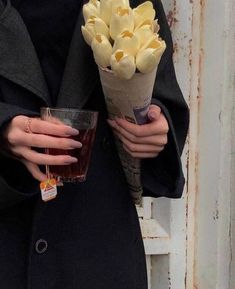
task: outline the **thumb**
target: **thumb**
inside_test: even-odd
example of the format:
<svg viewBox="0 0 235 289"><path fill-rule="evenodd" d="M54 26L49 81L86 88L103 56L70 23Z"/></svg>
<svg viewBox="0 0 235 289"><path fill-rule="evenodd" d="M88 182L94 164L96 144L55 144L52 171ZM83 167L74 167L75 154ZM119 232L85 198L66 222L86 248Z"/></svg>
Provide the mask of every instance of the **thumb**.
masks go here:
<svg viewBox="0 0 235 289"><path fill-rule="evenodd" d="M161 112L161 108L159 106L155 105L151 105L148 112L148 117L150 121L154 121L159 119Z"/></svg>

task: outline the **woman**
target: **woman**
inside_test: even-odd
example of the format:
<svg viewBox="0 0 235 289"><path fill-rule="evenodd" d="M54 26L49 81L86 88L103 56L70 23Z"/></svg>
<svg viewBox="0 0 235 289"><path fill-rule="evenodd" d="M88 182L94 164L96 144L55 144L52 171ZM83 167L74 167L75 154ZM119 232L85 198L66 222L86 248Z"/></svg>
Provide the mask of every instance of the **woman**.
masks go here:
<svg viewBox="0 0 235 289"><path fill-rule="evenodd" d="M177 83L172 62L172 45L170 33L160 0L153 1L161 29L160 34L167 43L167 48L159 66L153 98L153 103L148 113L149 123L142 126L130 124L123 120L107 122L107 116L98 74L90 49L84 42L81 34L82 16L81 9L83 2L76 0L14 0L0 2L0 130L2 146L0 160L0 278L1 289L15 288L20 289L78 289L147 289L146 265L142 239L135 207L130 196L113 140L113 130L121 139L125 148L131 155L142 159L141 177L145 196L180 198L184 183L181 166L180 157L185 140L188 124L188 110ZM41 200L38 183L46 178L42 168L47 164L69 164L78 160L67 156L46 156L41 148L52 147L70 150L81 145L66 138L79 132L70 127L61 125L53 125L37 118L41 106L74 107L99 110L99 122L87 182L79 184L67 184L60 188L56 200L45 203ZM141 1L132 0L131 6L137 6Z"/></svg>

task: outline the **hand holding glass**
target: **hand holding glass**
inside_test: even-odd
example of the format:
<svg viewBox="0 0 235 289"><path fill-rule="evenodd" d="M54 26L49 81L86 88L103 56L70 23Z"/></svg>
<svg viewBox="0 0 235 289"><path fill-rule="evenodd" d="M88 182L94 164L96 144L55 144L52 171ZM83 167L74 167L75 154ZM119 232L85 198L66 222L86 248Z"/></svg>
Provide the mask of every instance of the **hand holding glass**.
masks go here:
<svg viewBox="0 0 235 289"><path fill-rule="evenodd" d="M46 148L46 153L53 155L69 155L74 157L78 159L78 163L73 163L69 165L54 166L50 166L47 168L49 176L55 178L60 181L65 182L82 182L86 180L87 173L90 161L91 154L94 141L96 128L97 124L98 112L93 111L73 109L47 108L41 108L41 119L57 124L63 124L68 125L78 130L79 134L70 138L74 138L73 139L82 143L82 147L71 150L66 150Z"/></svg>

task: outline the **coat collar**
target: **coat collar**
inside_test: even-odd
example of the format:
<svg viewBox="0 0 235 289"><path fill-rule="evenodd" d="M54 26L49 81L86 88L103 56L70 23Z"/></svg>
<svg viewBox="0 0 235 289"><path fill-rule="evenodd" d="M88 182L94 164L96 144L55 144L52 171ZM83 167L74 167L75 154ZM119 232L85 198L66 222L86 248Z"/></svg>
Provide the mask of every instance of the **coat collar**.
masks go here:
<svg viewBox="0 0 235 289"><path fill-rule="evenodd" d="M36 96L42 99L46 105L50 105L51 101L47 85L34 47L26 27L19 13L11 5L10 0L6 0L6 5L0 0L0 75L21 86L32 92ZM82 9L81 8L78 16L71 43L65 68L60 90L57 101L57 106L64 107L70 106L80 108L84 106L95 86L99 80L98 70L93 57L91 49L84 41L81 31L81 26L83 23ZM132 7L142 2L141 0L131 0Z"/></svg>
<svg viewBox="0 0 235 289"><path fill-rule="evenodd" d="M94 60L91 48L86 44L83 38L81 31L81 27L84 21L81 9L77 19L69 51L62 82L60 92L58 97L57 106L63 107L67 107L67 106L80 108L84 106L99 79L98 70Z"/></svg>
<svg viewBox="0 0 235 289"><path fill-rule="evenodd" d="M44 100L44 102L49 103L49 95L48 90L40 65L35 49L30 38L26 27L18 12L12 7L10 1L8 0L0 16L0 40L1 38L0 47L0 75L25 88L32 92L37 96Z"/></svg>
<svg viewBox="0 0 235 289"><path fill-rule="evenodd" d="M19 13L11 5L10 0L7 0L6 6L0 1L0 75L21 86L32 92L36 96L42 99L46 105L51 105L50 97L47 85L34 47L26 27ZM86 102L99 78L98 71L92 56L91 48L86 45L81 32L81 26L83 23L82 8L78 16L71 43L66 64L60 91L58 97L57 106L66 107L68 106L81 108Z"/></svg>

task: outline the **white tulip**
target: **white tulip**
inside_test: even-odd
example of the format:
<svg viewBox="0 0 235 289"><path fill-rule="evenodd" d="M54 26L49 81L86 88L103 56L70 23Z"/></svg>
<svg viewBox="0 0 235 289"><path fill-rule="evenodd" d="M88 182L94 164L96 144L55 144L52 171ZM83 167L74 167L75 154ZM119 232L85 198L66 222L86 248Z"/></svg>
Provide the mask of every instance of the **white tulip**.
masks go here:
<svg viewBox="0 0 235 289"><path fill-rule="evenodd" d="M129 0L100 0L100 16L109 27L111 16L114 10L118 7L129 7Z"/></svg>
<svg viewBox="0 0 235 289"><path fill-rule="evenodd" d="M100 4L101 3L97 0L90 0L88 3L83 5L83 14L85 22L92 16L99 16Z"/></svg>
<svg viewBox="0 0 235 289"><path fill-rule="evenodd" d="M104 68L108 67L110 64L110 58L112 54L112 47L108 39L104 35L100 34L96 34L92 41L91 46L96 64L101 67Z"/></svg>
<svg viewBox="0 0 235 289"><path fill-rule="evenodd" d="M150 28L152 31L153 33L155 28L156 23L155 25L155 20L145 19L147 20L145 20L141 22L135 27L134 31L135 31L141 28L146 27Z"/></svg>
<svg viewBox="0 0 235 289"><path fill-rule="evenodd" d="M155 36L154 38L150 39L150 41L137 53L136 60L136 65L138 70L143 73L148 73L152 71L153 69L157 67L161 59L161 57L164 52L166 48L166 45L164 41L159 39Z"/></svg>
<svg viewBox="0 0 235 289"><path fill-rule="evenodd" d="M112 12L112 4L113 0L100 0L100 16L104 22L108 25L109 25L110 20Z"/></svg>
<svg viewBox="0 0 235 289"><path fill-rule="evenodd" d="M110 60L111 68L118 77L125 79L131 79L134 74L136 70L136 68L135 59L133 55L130 55L126 53L122 50L118 50L113 54L112 55Z"/></svg>
<svg viewBox="0 0 235 289"><path fill-rule="evenodd" d="M82 33L85 40L88 45L91 45L91 43L96 34L102 34L108 38L109 38L109 30L107 26L103 20L97 17L93 16L89 18L85 25L86 26L82 26Z"/></svg>
<svg viewBox="0 0 235 289"><path fill-rule="evenodd" d="M134 31L134 17L133 12L131 8L121 7L117 7L113 12L110 21L110 35L114 41L118 34L119 34L124 30Z"/></svg>
<svg viewBox="0 0 235 289"><path fill-rule="evenodd" d="M116 37L113 48L113 52L114 52L119 49L123 50L125 53L130 54L134 56L136 55L138 50L139 50L140 44L138 37L132 32L128 31L129 30L125 30L122 32Z"/></svg>
<svg viewBox="0 0 235 289"><path fill-rule="evenodd" d="M135 32L134 33L139 40L140 44L140 48L141 47L148 42L148 40L154 36L154 32L155 26L154 21L150 20L145 20L145 21L141 23L135 28Z"/></svg>
<svg viewBox="0 0 235 289"><path fill-rule="evenodd" d="M112 8L112 12L116 10L118 7L124 7L122 8L126 7L124 8L130 8L129 0L113 0Z"/></svg>
<svg viewBox="0 0 235 289"><path fill-rule="evenodd" d="M145 2L141 4L133 10L135 21L135 26L137 26L141 23L146 20L154 20L156 14L154 9L153 6L152 2L148 1Z"/></svg>
<svg viewBox="0 0 235 289"><path fill-rule="evenodd" d="M141 27L141 28L134 32L135 35L138 39L140 44L140 48L142 48L142 47L146 42L150 38L154 35L152 31L149 27Z"/></svg>
<svg viewBox="0 0 235 289"><path fill-rule="evenodd" d="M158 23L158 21L156 18L153 22L154 29L154 33L158 33L160 29L160 27Z"/></svg>

